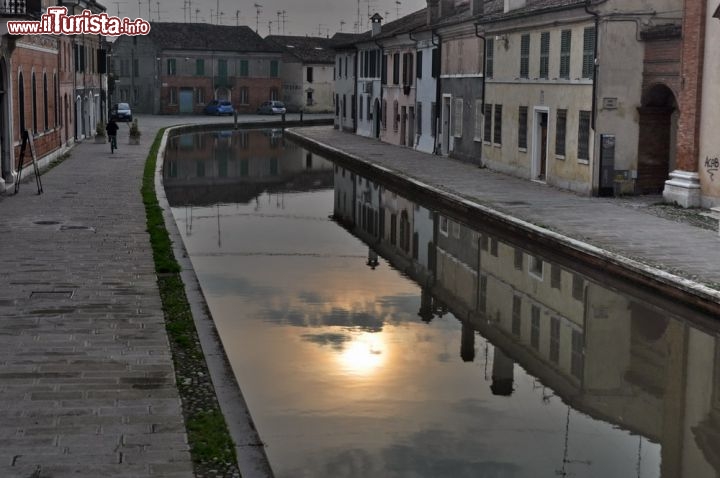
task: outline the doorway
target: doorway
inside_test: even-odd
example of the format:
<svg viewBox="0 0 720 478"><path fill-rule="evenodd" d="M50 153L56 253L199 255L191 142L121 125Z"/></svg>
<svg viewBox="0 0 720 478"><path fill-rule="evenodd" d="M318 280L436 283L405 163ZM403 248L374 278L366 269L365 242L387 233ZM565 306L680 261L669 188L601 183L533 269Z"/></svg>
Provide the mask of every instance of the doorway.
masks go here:
<svg viewBox="0 0 720 478"><path fill-rule="evenodd" d="M639 132L637 188L641 194L656 194L662 192L673 165L672 160L674 156L675 142L675 134L677 122L677 104L673 92L666 85L656 84L643 95L642 105L639 109Z"/></svg>
<svg viewBox="0 0 720 478"><path fill-rule="evenodd" d="M381 129L381 108L379 99L376 98L374 106L374 134L375 138L379 138Z"/></svg>
<svg viewBox="0 0 720 478"><path fill-rule="evenodd" d="M531 174L531 179L533 180L545 182L547 178L548 122L549 112L548 108L540 107L536 107L534 117L533 144Z"/></svg>
<svg viewBox="0 0 720 478"><path fill-rule="evenodd" d="M414 142L415 136L415 108L411 106L408 110L409 110L407 121L407 128L408 132L407 139L407 145L414 148L415 140Z"/></svg>
<svg viewBox="0 0 720 478"><path fill-rule="evenodd" d="M441 153L444 155L448 155L450 151L450 125L451 103L451 96L448 95L443 97L442 118L442 126Z"/></svg>
<svg viewBox="0 0 720 478"><path fill-rule="evenodd" d="M186 114L193 113L193 90L189 88L181 88L179 94L179 112L182 114Z"/></svg>

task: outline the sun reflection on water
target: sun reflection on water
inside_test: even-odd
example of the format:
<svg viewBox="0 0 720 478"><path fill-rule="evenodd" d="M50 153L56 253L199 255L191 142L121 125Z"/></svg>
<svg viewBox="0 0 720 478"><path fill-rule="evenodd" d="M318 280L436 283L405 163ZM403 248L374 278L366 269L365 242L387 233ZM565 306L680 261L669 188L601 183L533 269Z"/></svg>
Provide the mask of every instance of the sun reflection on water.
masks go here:
<svg viewBox="0 0 720 478"><path fill-rule="evenodd" d="M361 375L369 375L380 369L385 362L387 354L387 348L381 333L368 333L366 332L353 337L353 340L347 344L339 356L340 363L345 371L352 374Z"/></svg>

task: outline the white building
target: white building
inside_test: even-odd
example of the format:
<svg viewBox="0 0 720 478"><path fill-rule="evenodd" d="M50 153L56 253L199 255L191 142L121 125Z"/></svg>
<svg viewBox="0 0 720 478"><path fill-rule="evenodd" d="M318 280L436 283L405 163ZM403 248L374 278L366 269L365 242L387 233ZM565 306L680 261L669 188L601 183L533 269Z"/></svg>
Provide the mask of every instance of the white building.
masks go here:
<svg viewBox="0 0 720 478"><path fill-rule="evenodd" d="M416 91L416 114L417 124L415 130L417 137L415 145L417 150L430 153L435 152L436 124L437 77L439 70L439 38L433 34L433 30L427 30L414 35L417 45L417 54L416 58L417 68Z"/></svg>
<svg viewBox="0 0 720 478"><path fill-rule="evenodd" d="M358 35L337 33L333 38L335 42L335 65L334 69L335 73L334 110L335 115L334 122L334 128L349 132L354 132L356 127L356 119L351 106L356 93L357 82L356 81L357 50L354 43Z"/></svg>

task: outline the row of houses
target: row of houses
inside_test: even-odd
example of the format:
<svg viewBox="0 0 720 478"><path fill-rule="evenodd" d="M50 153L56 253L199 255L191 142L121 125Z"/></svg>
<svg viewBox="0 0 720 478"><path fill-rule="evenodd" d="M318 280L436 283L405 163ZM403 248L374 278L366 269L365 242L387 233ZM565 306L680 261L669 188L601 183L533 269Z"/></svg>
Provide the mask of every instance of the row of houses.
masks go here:
<svg viewBox="0 0 720 478"><path fill-rule="evenodd" d="M70 14L78 14L86 9L94 13L104 12L105 8L93 0L81 0L72 2L40 0L27 0L15 2L7 2L0 6L0 83L0 193L16 180L23 131L27 130L32 137L36 154L45 164L61 155L76 141L95 134L96 122L103 120L107 106L106 43L103 38L96 35L58 35L12 36L7 33L7 20L36 20L48 6L65 6Z"/></svg>
<svg viewBox="0 0 720 478"><path fill-rule="evenodd" d="M158 22L152 24L150 33L145 36L121 37L113 43L109 64L116 91L116 100L130 103L135 112L155 114L200 114L212 100L230 101L240 114L255 113L262 103L270 100L284 101L289 111L303 111L311 113L331 112L333 108L334 53L333 46L336 39L319 37L269 36L264 39L247 26L229 26L195 23Z"/></svg>
<svg viewBox="0 0 720 478"><path fill-rule="evenodd" d="M590 195L663 193L667 201L687 207L720 205L719 138L712 132L720 111L720 52L710 47L720 39L720 0L697 1L681 0L428 0L426 8L385 25L379 15L371 17L372 31L346 39L336 45L335 127L429 153L448 156L517 176Z"/></svg>

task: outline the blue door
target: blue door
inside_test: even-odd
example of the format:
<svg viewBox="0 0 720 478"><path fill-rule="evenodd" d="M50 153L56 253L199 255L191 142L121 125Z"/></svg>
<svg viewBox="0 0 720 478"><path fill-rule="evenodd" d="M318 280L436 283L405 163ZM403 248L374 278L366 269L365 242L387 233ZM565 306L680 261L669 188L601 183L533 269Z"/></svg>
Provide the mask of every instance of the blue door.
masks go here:
<svg viewBox="0 0 720 478"><path fill-rule="evenodd" d="M179 97L179 109L180 113L193 113L193 89L181 89Z"/></svg>

